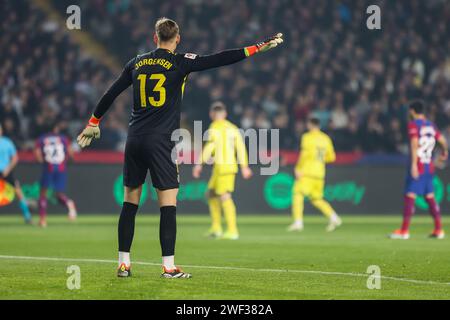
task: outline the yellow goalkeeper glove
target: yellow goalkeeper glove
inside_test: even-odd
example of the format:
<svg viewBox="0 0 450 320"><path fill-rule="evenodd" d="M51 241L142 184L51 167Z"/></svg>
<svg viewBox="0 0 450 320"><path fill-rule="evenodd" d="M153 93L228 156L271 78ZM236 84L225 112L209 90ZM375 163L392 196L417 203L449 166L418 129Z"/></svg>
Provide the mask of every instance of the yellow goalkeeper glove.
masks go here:
<svg viewBox="0 0 450 320"><path fill-rule="evenodd" d="M283 43L283 33L279 33L253 46L248 47L244 48L246 56L250 56L260 52L265 52L273 48L274 48L280 44Z"/></svg>
<svg viewBox="0 0 450 320"><path fill-rule="evenodd" d="M91 116L91 120L90 118L88 125L85 128L80 134L77 138L77 142L81 148L82 148L86 147L90 145L92 141L92 139L99 139L100 137L100 130L99 125L100 119L98 119L94 116Z"/></svg>

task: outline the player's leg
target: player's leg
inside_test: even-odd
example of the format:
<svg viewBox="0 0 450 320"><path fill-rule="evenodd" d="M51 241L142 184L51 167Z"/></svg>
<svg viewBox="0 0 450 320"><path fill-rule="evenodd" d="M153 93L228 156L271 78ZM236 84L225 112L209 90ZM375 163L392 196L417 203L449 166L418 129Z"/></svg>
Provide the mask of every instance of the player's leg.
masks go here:
<svg viewBox="0 0 450 320"><path fill-rule="evenodd" d="M48 226L47 225L47 218L46 220L47 214L48 203L47 196L47 191L49 187L51 184L51 173L46 171L45 169L44 169L41 176L40 183L40 188L38 205L39 217L39 226L44 227Z"/></svg>
<svg viewBox="0 0 450 320"><path fill-rule="evenodd" d="M424 192L426 201L429 207L429 212L433 218L434 222L434 229L432 233L431 233L429 237L432 238L442 239L445 238L445 234L442 225L441 213L439 205L436 201L434 193L434 189L433 182L434 174L426 174L424 179L425 179L424 185L425 189Z"/></svg>
<svg viewBox="0 0 450 320"><path fill-rule="evenodd" d="M312 205L320 211L324 216L328 218L329 222L325 230L328 232L334 231L338 227L342 225L342 221L333 208L324 198L324 183L325 183L323 179L316 179L313 181L311 181L311 201Z"/></svg>
<svg viewBox="0 0 450 320"><path fill-rule="evenodd" d="M403 214L403 218L401 228L394 231L390 236L391 239L400 239L404 240L409 239L409 228L413 214L414 216L415 209L415 202L417 195L425 194L424 192L425 190L423 180L423 176L421 176L416 179L408 175L406 179L405 184Z"/></svg>
<svg viewBox="0 0 450 320"><path fill-rule="evenodd" d="M19 202L19 205L22 212L25 223L30 224L32 223L32 220L30 211L25 197L21 188L20 182L16 179L14 178L13 173L10 173L10 175L8 178L12 179L9 182L7 178L7 181L14 185L16 195Z"/></svg>
<svg viewBox="0 0 450 320"><path fill-rule="evenodd" d="M57 172L59 173L55 173L54 178L54 182L53 184L56 192L56 196L59 203L64 206L68 209L68 216L69 220L73 221L76 219L77 215L76 207L74 201L68 197L65 193L67 177L67 174L63 172L61 173Z"/></svg>
<svg viewBox="0 0 450 320"><path fill-rule="evenodd" d="M208 200L208 204L211 220L211 226L205 236L216 238L222 236L221 213L222 215L221 208L221 204L219 196L214 191L217 185L217 177L219 176L213 173L208 183L208 190L206 196Z"/></svg>
<svg viewBox="0 0 450 320"><path fill-rule="evenodd" d="M429 207L429 212L432 217L434 221L434 229L432 233L430 234L430 238L433 238L442 239L446 236L442 227L442 222L440 209L439 205L436 201L435 198L434 193L428 193L425 197L425 199Z"/></svg>
<svg viewBox="0 0 450 320"><path fill-rule="evenodd" d="M176 151L174 142L168 137L155 136L150 143L144 145L144 154L148 155L146 158L153 185L157 191L158 200L160 209L160 241L162 256L162 261L163 273L160 275L165 278L190 278L191 275L182 271L175 263L175 251L177 227L176 222L177 200L179 181L178 167L176 158ZM173 159L171 155L175 155Z"/></svg>
<svg viewBox="0 0 450 320"><path fill-rule="evenodd" d="M207 193L208 205L210 213L211 219L211 226L206 235L213 238L221 237L223 233L221 219L222 214L220 196L216 195L212 187L208 189Z"/></svg>
<svg viewBox="0 0 450 320"><path fill-rule="evenodd" d="M23 215L24 219L26 223L31 223L32 221L31 214L25 197L22 190L19 182L17 180L14 185L15 187L15 189L16 195L19 201L19 205Z"/></svg>
<svg viewBox="0 0 450 320"><path fill-rule="evenodd" d="M413 214L414 215L415 210L415 206L416 194L411 191L406 193L404 197L403 218L401 228L394 231L390 236L391 239L399 239L406 240L410 238L409 232L409 228Z"/></svg>
<svg viewBox="0 0 450 320"><path fill-rule="evenodd" d="M133 240L135 228L135 219L142 190L142 185L133 188L124 186L124 200L118 224L118 244L119 246L118 277L126 277L131 276L131 265L130 252Z"/></svg>
<svg viewBox="0 0 450 320"><path fill-rule="evenodd" d="M414 215L415 211L415 206L416 194L411 192L405 195L404 202L403 220L402 223L400 230L403 232L401 233L407 234L409 233L409 229L412 217Z"/></svg>
<svg viewBox="0 0 450 320"><path fill-rule="evenodd" d="M303 186L301 180L296 180L293 187L292 194L292 213L293 223L288 227L287 231L302 231L304 227L303 221L304 209L304 199L305 197L303 192L305 191Z"/></svg>
<svg viewBox="0 0 450 320"><path fill-rule="evenodd" d="M142 186L145 181L147 173L147 166L141 159L139 152L141 147L139 144L139 139L134 139L129 137L125 149L125 158L123 172L124 194L124 199L118 223L118 266L117 275L120 277L127 277L131 276L131 262L130 253L134 235L135 227L135 218L137 213L142 190Z"/></svg>
<svg viewBox="0 0 450 320"><path fill-rule="evenodd" d="M42 184L41 184L39 196L38 207L39 215L40 219L39 222L39 226L44 227L48 226L47 225L47 221L46 220L48 203L47 198L47 188L42 186Z"/></svg>
<svg viewBox="0 0 450 320"><path fill-rule="evenodd" d="M76 207L74 201L67 196L64 192L56 192L56 196L59 203L63 206L67 208L68 212L68 216L69 220L73 221L76 220L77 214Z"/></svg>
<svg viewBox="0 0 450 320"><path fill-rule="evenodd" d="M175 251L177 227L176 220L176 199L178 192L178 188L162 190L157 188L157 192L160 209L160 241L162 256L163 273L160 275L165 278L190 278L191 274L183 272L180 268L175 265Z"/></svg>
<svg viewBox="0 0 450 320"><path fill-rule="evenodd" d="M237 222L236 209L235 204L233 200L231 192L228 192L220 195L220 199L224 213L225 220L226 222L227 228L226 232L222 236L223 239L234 240L239 240L239 234L237 226Z"/></svg>
<svg viewBox="0 0 450 320"><path fill-rule="evenodd" d="M321 212L324 216L328 218L329 222L325 230L328 232L334 231L338 227L342 225L342 221L333 208L324 198L324 193L325 179L311 179L310 183L311 187L310 197L312 205Z"/></svg>
<svg viewBox="0 0 450 320"><path fill-rule="evenodd" d="M401 231L405 233L408 233L412 217L414 214L415 210L415 206L416 194L414 193L408 193L405 195L404 202L403 220L402 222Z"/></svg>
<svg viewBox="0 0 450 320"><path fill-rule="evenodd" d="M168 270L172 270L176 269L174 258L175 250L177 226L176 225L176 199L178 192L178 188L173 189L163 190L157 189L158 200L160 209L160 243L162 255L162 264L164 269Z"/></svg>
<svg viewBox="0 0 450 320"><path fill-rule="evenodd" d="M329 222L326 228L326 231L330 232L335 230L338 227L342 225L342 221L333 208L327 201L322 198L317 198L311 200L312 205L320 211L324 216L328 218Z"/></svg>
<svg viewBox="0 0 450 320"><path fill-rule="evenodd" d="M222 175L217 177L217 183L214 190L215 194L219 196L221 207L223 211L227 228L226 232L222 236L223 239L235 240L239 239L239 234L237 226L236 207L232 197L232 193L234 192L235 180L235 174L228 174L226 175Z"/></svg>

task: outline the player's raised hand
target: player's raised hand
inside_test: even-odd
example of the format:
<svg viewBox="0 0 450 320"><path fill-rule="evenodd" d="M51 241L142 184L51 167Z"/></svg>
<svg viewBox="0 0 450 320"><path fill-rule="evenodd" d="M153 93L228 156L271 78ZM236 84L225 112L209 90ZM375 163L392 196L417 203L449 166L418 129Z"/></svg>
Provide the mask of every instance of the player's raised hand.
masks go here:
<svg viewBox="0 0 450 320"><path fill-rule="evenodd" d="M257 47L259 52L265 52L271 49L276 47L280 44L283 43L283 34L281 33L277 33L277 34L269 38L268 38L262 42L259 43L255 46Z"/></svg>
<svg viewBox="0 0 450 320"><path fill-rule="evenodd" d="M280 44L283 43L283 34L281 33L277 33L277 34L263 41L258 43L255 45L247 47L244 48L245 55L248 57L261 52L265 52L273 48L274 48Z"/></svg>
<svg viewBox="0 0 450 320"><path fill-rule="evenodd" d="M86 147L90 145L93 139L99 139L100 137L99 119L98 119L93 116L92 116L88 124L85 128L80 134L77 138L77 142L81 148L82 148Z"/></svg>

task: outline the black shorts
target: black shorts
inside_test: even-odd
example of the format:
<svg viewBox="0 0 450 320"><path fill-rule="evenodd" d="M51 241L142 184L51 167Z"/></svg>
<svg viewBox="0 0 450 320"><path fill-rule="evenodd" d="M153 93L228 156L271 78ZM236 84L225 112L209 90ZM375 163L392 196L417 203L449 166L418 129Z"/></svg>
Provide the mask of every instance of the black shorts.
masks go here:
<svg viewBox="0 0 450 320"><path fill-rule="evenodd" d="M148 135L128 136L125 149L125 158L123 174L124 174L124 185L128 187L135 188L141 185L145 182L147 171L150 171L151 180L154 187L161 190L173 189L179 187L179 179L178 166L176 162L176 152L174 152L174 161L172 161L172 153L175 149L175 142L171 141L171 135L153 134Z"/></svg>

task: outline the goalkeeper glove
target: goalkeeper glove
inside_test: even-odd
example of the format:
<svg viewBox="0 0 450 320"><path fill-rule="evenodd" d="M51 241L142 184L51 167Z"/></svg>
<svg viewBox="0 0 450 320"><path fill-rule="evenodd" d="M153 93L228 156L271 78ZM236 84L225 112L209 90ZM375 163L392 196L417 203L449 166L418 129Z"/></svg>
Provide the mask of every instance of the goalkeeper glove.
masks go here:
<svg viewBox="0 0 450 320"><path fill-rule="evenodd" d="M281 33L276 34L276 35L269 38L253 46L247 47L244 48L245 53L247 57L248 57L260 52L265 52L275 47L283 42L283 34Z"/></svg>
<svg viewBox="0 0 450 320"><path fill-rule="evenodd" d="M80 147L83 148L89 146L94 138L99 140L100 136L100 130L99 125L100 119L99 119L92 115L88 123L88 124L78 137L77 141Z"/></svg>

